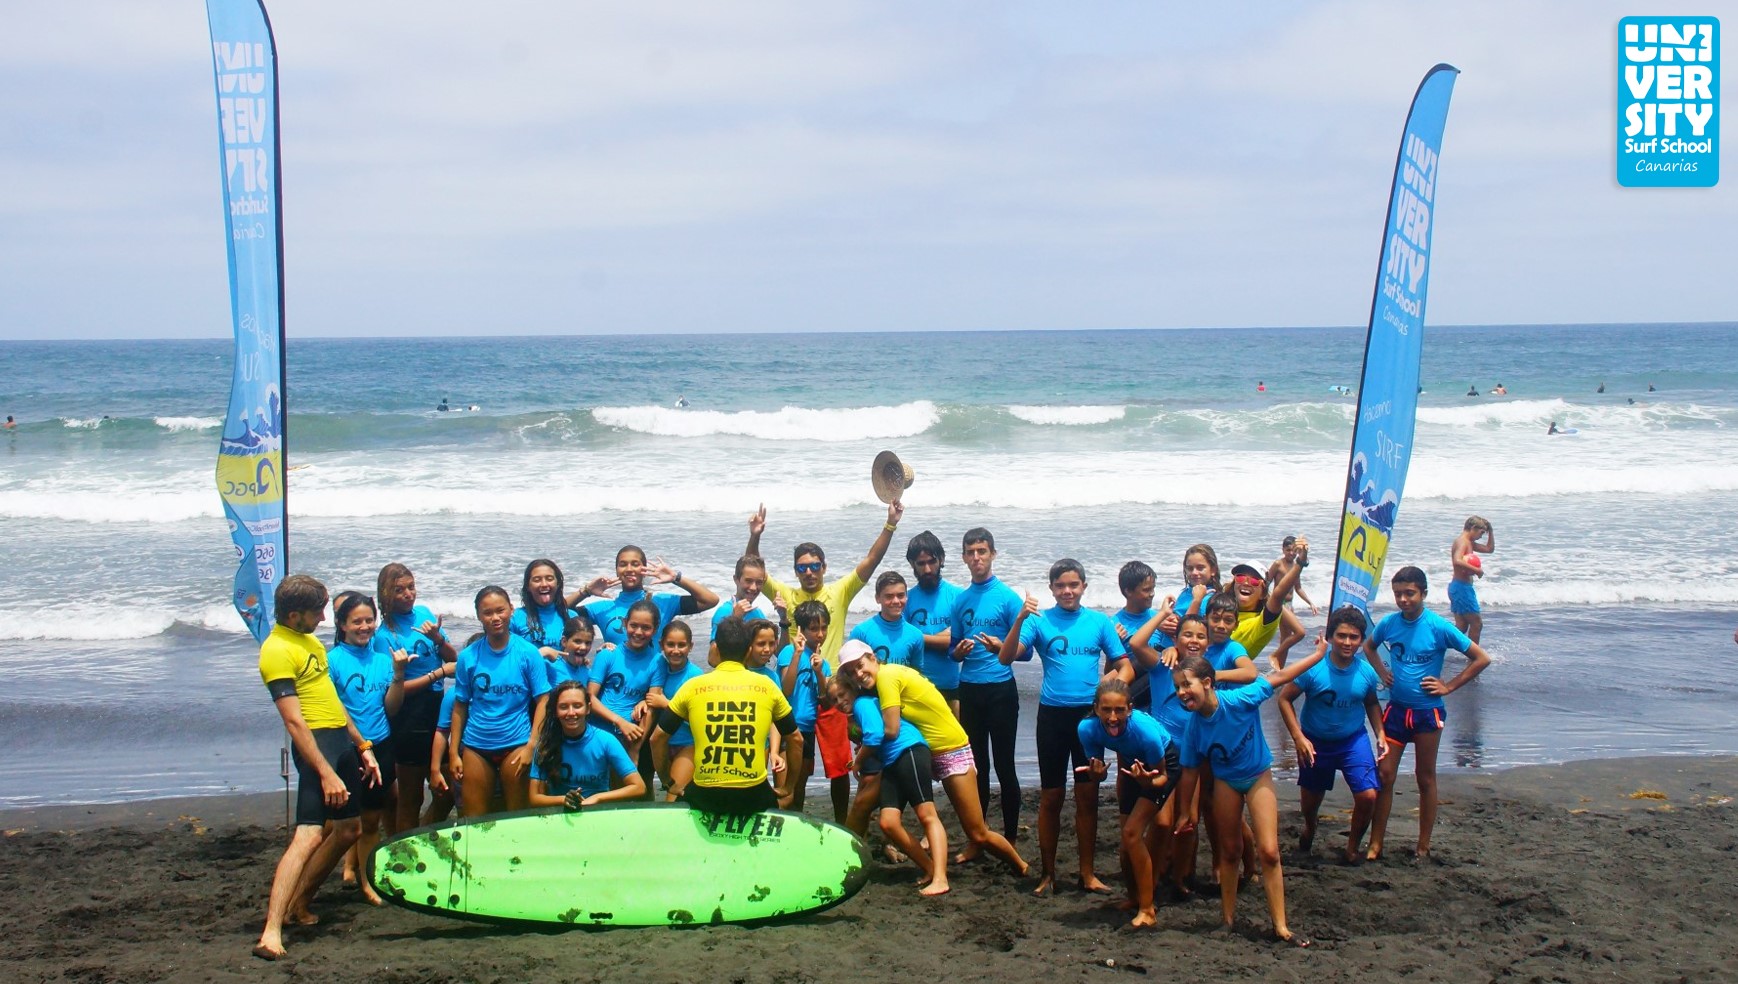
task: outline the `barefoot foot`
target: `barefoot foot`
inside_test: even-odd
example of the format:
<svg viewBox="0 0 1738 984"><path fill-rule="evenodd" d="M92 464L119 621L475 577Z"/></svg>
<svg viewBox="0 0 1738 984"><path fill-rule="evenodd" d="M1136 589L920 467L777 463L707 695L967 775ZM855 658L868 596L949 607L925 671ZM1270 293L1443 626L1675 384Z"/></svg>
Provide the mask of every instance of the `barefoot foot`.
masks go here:
<svg viewBox="0 0 1738 984"><path fill-rule="evenodd" d="M1082 891L1094 894L1109 894L1112 889L1094 874L1083 875L1079 883Z"/></svg>
<svg viewBox="0 0 1738 984"><path fill-rule="evenodd" d="M1053 894L1054 882L1053 876L1045 875L1040 880L1037 886L1032 892L1033 896L1040 898L1049 898Z"/></svg>

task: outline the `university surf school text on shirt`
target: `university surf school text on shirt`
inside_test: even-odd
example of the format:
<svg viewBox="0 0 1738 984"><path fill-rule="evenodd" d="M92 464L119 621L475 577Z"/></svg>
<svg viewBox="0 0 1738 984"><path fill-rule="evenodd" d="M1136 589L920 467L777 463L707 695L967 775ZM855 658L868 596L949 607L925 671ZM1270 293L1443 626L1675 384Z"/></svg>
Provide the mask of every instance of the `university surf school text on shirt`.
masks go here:
<svg viewBox="0 0 1738 984"><path fill-rule="evenodd" d="M767 782L767 743L775 722L792 714L792 709L782 692L759 673L748 671L740 662L724 661L714 670L685 683L670 701L670 712L694 726L695 752L694 782L706 788L750 788Z"/></svg>

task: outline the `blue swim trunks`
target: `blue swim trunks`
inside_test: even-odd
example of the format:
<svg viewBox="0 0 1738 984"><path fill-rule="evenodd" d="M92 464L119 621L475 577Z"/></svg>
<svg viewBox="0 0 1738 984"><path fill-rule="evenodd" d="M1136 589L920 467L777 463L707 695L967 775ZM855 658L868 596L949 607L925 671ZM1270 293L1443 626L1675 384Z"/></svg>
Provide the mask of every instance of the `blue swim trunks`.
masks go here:
<svg viewBox="0 0 1738 984"><path fill-rule="evenodd" d="M1474 584L1469 581L1450 580L1448 587L1451 613L1459 615L1475 615L1482 613Z"/></svg>
<svg viewBox="0 0 1738 984"><path fill-rule="evenodd" d="M1382 719L1384 735L1389 742L1400 745L1413 743L1417 735L1441 731L1445 725L1447 713L1445 708L1410 708L1390 702L1384 709Z"/></svg>
<svg viewBox="0 0 1738 984"><path fill-rule="evenodd" d="M1375 757L1367 735L1362 731L1342 739L1320 739L1308 735L1315 749L1314 765L1299 769L1298 782L1301 788L1318 792L1326 792L1334 789L1336 772L1344 772L1348 787L1355 793L1379 788Z"/></svg>

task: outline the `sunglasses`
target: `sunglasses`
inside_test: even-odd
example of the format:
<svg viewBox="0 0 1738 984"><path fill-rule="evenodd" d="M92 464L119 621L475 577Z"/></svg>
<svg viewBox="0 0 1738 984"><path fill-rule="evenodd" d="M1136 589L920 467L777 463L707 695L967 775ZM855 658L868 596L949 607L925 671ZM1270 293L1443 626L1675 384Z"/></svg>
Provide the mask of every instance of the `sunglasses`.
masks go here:
<svg viewBox="0 0 1738 984"><path fill-rule="evenodd" d="M811 562L813 563L798 564L794 565L795 572L798 574L819 573L823 568L823 564L819 562Z"/></svg>
<svg viewBox="0 0 1738 984"><path fill-rule="evenodd" d="M1234 583L1255 585L1262 583L1262 579L1258 577L1247 575L1238 575L1233 578Z"/></svg>

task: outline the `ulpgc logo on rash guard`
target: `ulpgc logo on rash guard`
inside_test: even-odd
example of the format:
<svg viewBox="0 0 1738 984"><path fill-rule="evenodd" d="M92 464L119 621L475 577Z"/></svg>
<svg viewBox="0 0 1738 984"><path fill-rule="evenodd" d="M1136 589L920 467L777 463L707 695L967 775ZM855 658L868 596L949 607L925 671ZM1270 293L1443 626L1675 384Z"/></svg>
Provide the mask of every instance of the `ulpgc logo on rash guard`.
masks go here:
<svg viewBox="0 0 1738 984"><path fill-rule="evenodd" d="M496 683L488 673L479 673L473 679L473 690L478 693L489 695L512 695L527 696L531 691L522 683Z"/></svg>
<svg viewBox="0 0 1738 984"><path fill-rule="evenodd" d="M1713 187L1718 182L1719 140L1718 130L1719 68L1718 19L1711 17L1626 17L1619 24L1617 99L1617 179L1625 187Z"/></svg>

